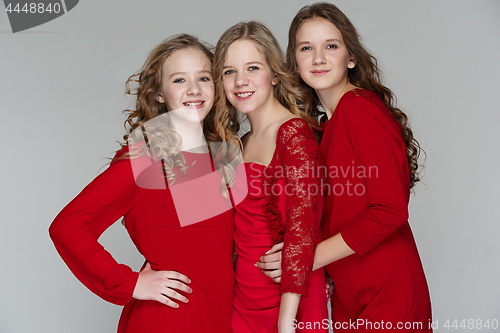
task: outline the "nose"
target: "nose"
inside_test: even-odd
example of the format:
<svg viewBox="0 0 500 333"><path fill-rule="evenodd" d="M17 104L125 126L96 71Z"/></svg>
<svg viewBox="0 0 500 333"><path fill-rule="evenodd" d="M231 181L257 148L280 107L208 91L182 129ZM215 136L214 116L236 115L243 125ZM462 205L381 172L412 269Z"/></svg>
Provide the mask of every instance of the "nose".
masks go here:
<svg viewBox="0 0 500 333"><path fill-rule="evenodd" d="M238 87L244 86L248 85L248 79L246 75L246 73L242 72L237 72L236 75L235 82L235 86Z"/></svg>
<svg viewBox="0 0 500 333"><path fill-rule="evenodd" d="M321 65L326 63L326 60L322 50L316 50L314 54L313 63L315 65Z"/></svg>
<svg viewBox="0 0 500 333"><path fill-rule="evenodd" d="M200 95L201 93L201 89L198 81L194 81L189 84L187 91L187 95L193 96Z"/></svg>

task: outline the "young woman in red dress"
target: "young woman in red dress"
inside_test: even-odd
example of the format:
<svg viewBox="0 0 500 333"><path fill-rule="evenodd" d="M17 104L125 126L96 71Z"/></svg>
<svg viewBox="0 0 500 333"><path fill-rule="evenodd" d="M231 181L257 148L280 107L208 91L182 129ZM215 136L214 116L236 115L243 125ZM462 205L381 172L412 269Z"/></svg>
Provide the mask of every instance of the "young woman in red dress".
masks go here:
<svg viewBox="0 0 500 333"><path fill-rule="evenodd" d="M232 332L239 333L287 332L303 331L312 332L325 332L323 319L328 319L324 286L324 272L321 268L312 274L314 250L319 239L319 225L322 206L322 197L319 190L323 178L314 171L323 165L315 136L311 127L318 126L317 121L305 115L297 105L297 97L301 94L296 85L296 77L286 70L283 54L276 39L266 27L256 22L238 23L226 31L221 37L215 50L214 75L216 86L216 128L223 141L243 146L243 163L236 171L235 193L239 186L248 187L248 194L242 202L235 206L235 241L237 256L235 276L236 283L232 319ZM256 266L256 261L273 245L283 241L281 286L265 275ZM248 118L252 129L241 140L237 137L240 127L241 113Z"/></svg>
<svg viewBox="0 0 500 333"><path fill-rule="evenodd" d="M137 96L136 110L128 110L126 144L117 152L108 169L91 182L83 191L60 212L50 227L50 235L60 255L77 278L94 293L112 303L124 306L117 332L229 333L230 328L234 280L233 256L234 208L186 223L185 212L203 211L200 205L213 210L213 206L230 204L229 195L221 193L221 177L217 178L205 141L220 141L213 128L213 106L215 90L211 72L213 54L193 36L181 35L161 43L153 50L139 73L130 77L127 83L128 93ZM147 263L139 273L125 265L117 263L98 241L99 236L112 224L123 216L126 229L140 253L144 255ZM187 133L172 122L174 112L199 130ZM206 184L196 185L198 181L212 175L216 175L211 187ZM129 83L138 82L137 92L132 94ZM141 129L146 130L146 139L137 139L137 130L142 135ZM180 203L187 197L192 201Z"/></svg>
<svg viewBox="0 0 500 333"><path fill-rule="evenodd" d="M317 246L314 264L315 268L324 267L335 283L335 290L332 296L332 314L335 332L353 330L352 322L357 322L356 331L378 331L391 328L407 332L430 332L431 306L427 283L414 239L408 221L408 205L411 188L419 181L417 164L420 148L408 124L406 115L395 107L393 93L381 83L376 60L364 49L352 24L338 8L329 3L319 3L301 8L290 26L287 62L291 70L300 76L303 87L309 87L311 101L309 115L315 115L320 104L327 114L322 120L324 131L321 143L321 150L327 170L327 181L322 226L323 241Z"/></svg>

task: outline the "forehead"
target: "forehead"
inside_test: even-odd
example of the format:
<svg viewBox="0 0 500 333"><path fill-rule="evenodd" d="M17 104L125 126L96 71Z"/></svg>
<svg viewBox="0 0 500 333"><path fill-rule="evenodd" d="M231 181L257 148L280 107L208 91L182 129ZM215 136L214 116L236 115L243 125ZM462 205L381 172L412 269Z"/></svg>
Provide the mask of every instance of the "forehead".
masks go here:
<svg viewBox="0 0 500 333"><path fill-rule="evenodd" d="M226 65L235 63L246 63L254 61L262 62L263 63L267 63L262 53L259 45L255 42L250 40L244 39L239 39L234 42L229 46L225 62Z"/></svg>
<svg viewBox="0 0 500 333"><path fill-rule="evenodd" d="M164 62L162 66L163 73L182 72L194 72L202 70L210 70L211 64L210 60L205 53L200 50L193 48L188 48L174 51Z"/></svg>
<svg viewBox="0 0 500 333"><path fill-rule="evenodd" d="M306 20L302 23L297 31L296 38L298 43L305 41L313 42L316 41L323 41L327 39L337 39L342 40L342 36L340 30L333 24L328 20L324 18L318 17Z"/></svg>

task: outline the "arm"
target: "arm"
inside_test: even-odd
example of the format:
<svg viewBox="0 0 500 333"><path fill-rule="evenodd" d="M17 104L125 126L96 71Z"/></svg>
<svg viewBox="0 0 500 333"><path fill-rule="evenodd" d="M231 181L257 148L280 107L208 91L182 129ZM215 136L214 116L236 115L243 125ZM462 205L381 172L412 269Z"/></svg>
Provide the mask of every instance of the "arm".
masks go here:
<svg viewBox="0 0 500 333"><path fill-rule="evenodd" d="M366 178L366 194L368 198L369 206L363 216L348 225L339 233L320 243L316 251L314 269L322 267L355 253L363 255L408 221L407 203L409 190L408 181L410 176L405 172L408 168L404 143L394 126L394 121L383 113L374 103L364 98L360 97L351 100L341 111L339 119L342 119L350 142L358 164L367 168L376 167L376 176Z"/></svg>
<svg viewBox="0 0 500 333"><path fill-rule="evenodd" d="M292 322L296 317L301 295L293 293L284 293L281 297L279 314L278 327L278 333L292 333L296 331L292 327Z"/></svg>
<svg viewBox="0 0 500 333"><path fill-rule="evenodd" d="M282 268L281 293L291 292L307 296L307 292L314 259L314 254L318 237L318 215L321 211L322 203L321 187L322 179L317 171L322 164L318 147L311 130L307 127L311 134L304 128L309 125L300 120L301 127L296 126L296 133L291 136L282 135L283 143L281 160L283 166L286 170L285 175L285 186L286 208L284 244L282 254Z"/></svg>
<svg viewBox="0 0 500 333"><path fill-rule="evenodd" d="M321 185L323 180L317 170L322 164L317 143L307 124L298 119L294 128L295 133L289 136L283 135L281 145L280 158L285 169L285 185L286 209L284 243L282 253L282 269L281 288L282 298L280 312L279 323L290 328L290 322L295 318L301 295L307 297L310 278L318 236L318 220L322 205Z"/></svg>
<svg viewBox="0 0 500 333"><path fill-rule="evenodd" d="M343 236L339 233L335 235L318 244L315 254L313 269L314 270L318 269L327 265L333 262L344 258L350 255L355 253L345 242L342 237Z"/></svg>
<svg viewBox="0 0 500 333"><path fill-rule="evenodd" d="M131 299L139 275L126 265L118 264L97 240L104 231L130 209L135 201L138 193L127 159L113 163L61 211L52 223L49 230L50 235L59 254L76 277L93 292L107 301L120 305L126 304Z"/></svg>
<svg viewBox="0 0 500 333"><path fill-rule="evenodd" d="M98 241L99 236L112 224L132 208L140 191L135 182L128 159L112 162L109 168L88 185L83 191L62 210L50 226L49 233L59 254L77 278L93 292L102 298L115 304L124 305L134 297L141 299L155 299L169 303L158 296L156 285L159 284L173 288L179 287L177 282L189 280L177 272L156 272L146 268L141 273L133 272L131 268L125 265L117 263ZM162 290L169 296L180 299L179 293ZM183 290L189 292L187 285ZM171 279L179 281L165 281Z"/></svg>

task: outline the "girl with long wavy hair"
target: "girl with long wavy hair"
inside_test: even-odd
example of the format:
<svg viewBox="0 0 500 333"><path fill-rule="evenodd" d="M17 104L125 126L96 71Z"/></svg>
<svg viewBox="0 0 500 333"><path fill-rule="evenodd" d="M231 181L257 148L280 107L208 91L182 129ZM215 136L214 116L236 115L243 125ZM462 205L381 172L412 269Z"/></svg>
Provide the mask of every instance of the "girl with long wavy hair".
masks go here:
<svg viewBox="0 0 500 333"><path fill-rule="evenodd" d="M242 202L235 206L235 241L237 256L235 275L235 295L233 303L232 331L236 333L275 332L293 332L311 327L307 332L325 332L321 322L327 318L324 272L320 270L312 273L314 250L319 239L319 227L322 199L319 190L322 180L321 174L312 172L323 165L315 136L311 128L318 127L316 120L306 115L300 107L302 92L298 87L296 77L286 69L283 53L271 32L262 24L256 22L238 23L226 31L218 41L215 52L214 75L216 86L216 105L215 128L223 141L242 145L244 162L236 171L235 189L248 184L248 194ZM264 275L255 263L274 245L284 241L282 252L282 268L281 285ZM251 127L250 132L238 139L242 115L247 117ZM279 274L280 270L273 270L271 274ZM247 177L241 177L243 169Z"/></svg>
<svg viewBox="0 0 500 333"><path fill-rule="evenodd" d="M332 314L335 332L352 329L347 323L356 322L358 331L371 331L377 329L402 329L406 332L429 332L431 317L430 297L426 280L415 242L408 221L408 205L411 189L418 181L418 158L421 150L409 127L407 115L396 107L393 93L382 84L376 60L360 43L356 30L346 16L334 5L327 3L317 3L300 9L290 25L287 63L290 69L299 76L302 87L309 90L309 115L317 115L320 104L326 113L321 120L324 130L321 142L321 151L325 160L327 179L322 226L322 241L316 249L314 268L324 267L335 283L335 289L332 298Z"/></svg>
<svg viewBox="0 0 500 333"><path fill-rule="evenodd" d="M234 210L230 207L229 194L220 192L222 175L217 176L206 143L220 140L214 131L213 108L215 89L211 71L213 55L206 46L190 35L179 35L160 44L151 52L140 72L131 76L127 82L127 92L136 96L136 109L127 111L125 143L104 172L95 179L72 201L59 214L50 226L50 235L60 255L77 278L95 294L114 304L125 305L119 323L118 332L228 333L230 326L234 279L232 258L233 253ZM144 255L146 263L139 273L125 265L117 263L98 241L99 236L122 215L124 225L140 253ZM205 213L204 209L212 210L212 214L188 223L185 216L198 212ZM213 208L219 205L229 208L214 215ZM211 178L211 186L196 183ZM192 125L200 130L196 132L185 132ZM136 84L136 90L131 88L131 84ZM178 117L185 121L173 121Z"/></svg>

